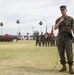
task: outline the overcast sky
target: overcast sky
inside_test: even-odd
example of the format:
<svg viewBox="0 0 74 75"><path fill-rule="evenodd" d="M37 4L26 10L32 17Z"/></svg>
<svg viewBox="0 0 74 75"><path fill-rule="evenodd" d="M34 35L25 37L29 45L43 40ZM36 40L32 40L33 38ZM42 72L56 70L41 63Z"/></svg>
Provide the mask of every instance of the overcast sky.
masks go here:
<svg viewBox="0 0 74 75"><path fill-rule="evenodd" d="M23 33L23 35L27 33L28 31L31 35L33 31L33 27L34 27L34 31L39 31L40 33L40 27L38 23L40 22L38 21L42 21L43 23L42 27L41 25L42 32L45 32L46 28L46 25L48 29L47 29L49 33L51 31L52 25L56 24L55 23L55 20L59 17L61 16L59 8L61 5L66 5L68 10L68 15L72 16L73 18L74 16L74 0L0 0L0 22L3 22L4 26L3 27L3 34L9 33L10 34L17 34L18 32L18 24L16 24L16 20L19 20L20 22L19 27L20 25L20 31L22 35ZM57 34L57 31L54 31L55 34ZM1 28L0 30L1 32Z"/></svg>

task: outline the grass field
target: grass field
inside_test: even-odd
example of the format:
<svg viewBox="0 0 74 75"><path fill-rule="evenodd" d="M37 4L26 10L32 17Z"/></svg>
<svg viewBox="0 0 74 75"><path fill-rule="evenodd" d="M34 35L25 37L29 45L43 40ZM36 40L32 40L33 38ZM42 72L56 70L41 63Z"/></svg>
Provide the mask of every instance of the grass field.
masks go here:
<svg viewBox="0 0 74 75"><path fill-rule="evenodd" d="M35 46L35 41L20 41L22 42L18 41L20 42L11 42L9 43L3 42L1 43L0 41L0 75L69 75L68 73L68 69L67 72L61 73L60 74L59 70L61 67L60 63L59 62L59 58L58 60L58 64L56 68L52 71L52 70L56 64L57 58L57 48L55 47L43 47ZM73 68L74 70L74 65ZM73 51L74 53L74 50ZM68 68L68 65L67 66Z"/></svg>

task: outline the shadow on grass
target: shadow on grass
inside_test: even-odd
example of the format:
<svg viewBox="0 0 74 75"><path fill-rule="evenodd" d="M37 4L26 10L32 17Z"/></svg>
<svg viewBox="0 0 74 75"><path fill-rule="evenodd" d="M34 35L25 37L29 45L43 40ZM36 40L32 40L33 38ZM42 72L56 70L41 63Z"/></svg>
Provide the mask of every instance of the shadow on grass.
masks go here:
<svg viewBox="0 0 74 75"><path fill-rule="evenodd" d="M38 73L42 73L40 74L45 73L59 73L59 72L56 68L55 70L51 69L45 69L32 67L29 67L25 66L27 67L23 66L17 66L5 65L0 65L2 67L8 69L20 71L25 72Z"/></svg>
<svg viewBox="0 0 74 75"><path fill-rule="evenodd" d="M54 75L52 74L66 74L69 75L67 74L68 72L67 71L63 72L59 72L59 70L55 69L43 69L41 68L29 67L20 66L16 68L26 71L27 72L28 72L40 74L46 73Z"/></svg>
<svg viewBox="0 0 74 75"><path fill-rule="evenodd" d="M28 67L20 66L17 68L22 69L28 72L37 73L50 72L51 71L52 73L52 70L44 69L32 67Z"/></svg>

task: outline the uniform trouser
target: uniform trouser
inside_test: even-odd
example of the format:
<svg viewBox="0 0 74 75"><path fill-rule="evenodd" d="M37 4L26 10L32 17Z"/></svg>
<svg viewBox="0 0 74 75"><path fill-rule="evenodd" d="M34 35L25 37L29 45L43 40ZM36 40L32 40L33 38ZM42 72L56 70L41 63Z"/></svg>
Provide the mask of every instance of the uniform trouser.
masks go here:
<svg viewBox="0 0 74 75"><path fill-rule="evenodd" d="M45 40L45 45L47 46L48 45L49 47L49 40Z"/></svg>
<svg viewBox="0 0 74 75"><path fill-rule="evenodd" d="M72 43L71 39L66 39L64 40L58 40L59 44L58 42L58 49L61 61L60 59L60 61L62 65L65 65L66 64L65 53L66 52L68 63L71 67L73 64L73 56L72 47Z"/></svg>

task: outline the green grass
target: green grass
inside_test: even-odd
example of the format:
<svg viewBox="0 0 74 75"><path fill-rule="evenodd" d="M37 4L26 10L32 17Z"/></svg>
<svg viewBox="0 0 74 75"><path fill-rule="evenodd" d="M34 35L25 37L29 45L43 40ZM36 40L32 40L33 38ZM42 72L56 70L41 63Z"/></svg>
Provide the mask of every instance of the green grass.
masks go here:
<svg viewBox="0 0 74 75"><path fill-rule="evenodd" d="M60 70L61 66L59 62L59 58L58 60L58 64L54 71L51 71L54 67L56 65L57 57L57 48L55 47L43 47L35 46L35 41L21 41L17 42L3 42L1 43L0 41L0 75L68 75L68 71L63 73L59 73L59 68ZM67 66L68 68L68 65Z"/></svg>

